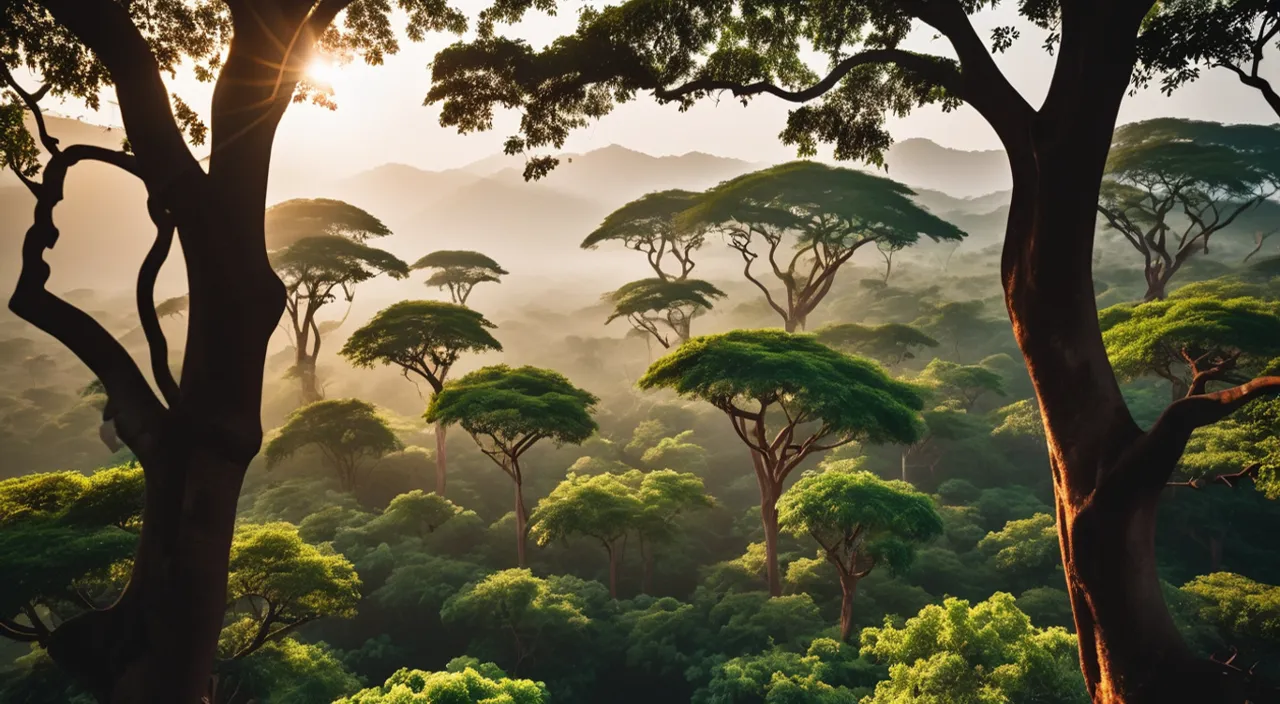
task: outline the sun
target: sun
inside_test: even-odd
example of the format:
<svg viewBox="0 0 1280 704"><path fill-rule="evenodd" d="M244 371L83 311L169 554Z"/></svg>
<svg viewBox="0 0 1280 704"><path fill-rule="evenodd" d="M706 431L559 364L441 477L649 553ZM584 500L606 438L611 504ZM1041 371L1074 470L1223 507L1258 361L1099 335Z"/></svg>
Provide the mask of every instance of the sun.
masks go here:
<svg viewBox="0 0 1280 704"><path fill-rule="evenodd" d="M305 73L306 76L309 81L320 86L332 89L335 82L339 77L340 71L339 67L327 58L321 57L313 60L308 64Z"/></svg>

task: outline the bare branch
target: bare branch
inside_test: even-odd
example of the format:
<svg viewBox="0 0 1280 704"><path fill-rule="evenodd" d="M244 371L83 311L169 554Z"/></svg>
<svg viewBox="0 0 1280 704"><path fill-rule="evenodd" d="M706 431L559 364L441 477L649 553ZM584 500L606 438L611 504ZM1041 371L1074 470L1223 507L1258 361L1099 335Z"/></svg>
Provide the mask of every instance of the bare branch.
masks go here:
<svg viewBox="0 0 1280 704"><path fill-rule="evenodd" d="M49 85L44 85L33 94L25 91L12 75L4 62L0 60L0 79L16 92L32 115L36 124L39 139L45 150L52 155L59 152L59 140L51 136L47 129L46 121L38 103L41 97L48 92ZM18 173L17 169L13 170Z"/></svg>
<svg viewBox="0 0 1280 704"><path fill-rule="evenodd" d="M169 254L174 236L175 226L170 216L153 200L148 201L148 211L157 228L156 238L145 257L139 271L136 295L136 302L141 323L149 348L153 377L167 405L172 409L177 403L181 394L169 365L167 340L161 327L154 303L154 289L158 274Z"/></svg>
<svg viewBox="0 0 1280 704"><path fill-rule="evenodd" d="M1230 488L1235 488L1238 483L1246 478L1253 479L1256 483L1261 465L1258 463L1254 463L1237 472L1221 474L1210 477L1203 477L1184 482L1169 482L1165 485L1170 487L1183 486L1193 489L1199 490L1212 483L1220 483Z"/></svg>

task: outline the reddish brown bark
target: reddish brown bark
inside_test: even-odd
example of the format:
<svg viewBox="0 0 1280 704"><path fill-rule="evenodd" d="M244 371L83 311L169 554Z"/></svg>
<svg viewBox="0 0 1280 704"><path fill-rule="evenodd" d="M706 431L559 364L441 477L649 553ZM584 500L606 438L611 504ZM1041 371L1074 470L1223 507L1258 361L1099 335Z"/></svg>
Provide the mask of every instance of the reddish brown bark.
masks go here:
<svg viewBox="0 0 1280 704"><path fill-rule="evenodd" d="M840 620L841 642L848 642L852 634L853 626L852 616L853 612L853 602L856 594L859 577L842 573L840 578L842 593Z"/></svg>
<svg viewBox="0 0 1280 704"><path fill-rule="evenodd" d="M528 530L528 517L523 496L522 483L518 477L515 482L515 511L517 542L517 566L523 568L527 566L526 555L526 550Z"/></svg>
<svg viewBox="0 0 1280 704"><path fill-rule="evenodd" d="M435 487L435 493L443 498L446 493L446 469L447 465L446 454L446 437L447 427L438 421L435 425L436 454L435 461L436 468Z"/></svg>

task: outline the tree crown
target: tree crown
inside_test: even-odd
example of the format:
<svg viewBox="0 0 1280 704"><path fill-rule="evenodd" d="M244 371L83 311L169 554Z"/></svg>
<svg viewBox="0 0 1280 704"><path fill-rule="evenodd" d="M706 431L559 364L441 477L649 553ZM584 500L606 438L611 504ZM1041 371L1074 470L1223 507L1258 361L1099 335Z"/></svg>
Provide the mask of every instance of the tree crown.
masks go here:
<svg viewBox="0 0 1280 704"><path fill-rule="evenodd" d="M303 238L282 249L271 252L271 264L288 286L295 288L301 285L336 285L360 283L384 272L396 279L406 278L409 273L407 265L392 254L345 237L329 235Z"/></svg>
<svg viewBox="0 0 1280 704"><path fill-rule="evenodd" d="M367 323L351 334L339 353L356 366L368 368L378 364L394 364L407 369L420 369L442 375L438 368L451 366L463 352L502 351L502 346L490 332L495 326L480 313L461 305L434 301L401 301L381 310Z"/></svg>
<svg viewBox="0 0 1280 704"><path fill-rule="evenodd" d="M558 443L579 443L590 437L598 428L591 414L599 399L594 395L575 386L561 374L550 370L527 366L513 368L506 365L495 365L479 369L447 384L433 398L425 414L426 421L460 425L472 435L488 435L512 449L515 442L529 437L548 438Z"/></svg>
<svg viewBox="0 0 1280 704"><path fill-rule="evenodd" d="M588 235L580 245L584 249L594 249L603 242L618 241L629 247L634 247L642 243L653 243L660 240L684 237L698 237L699 230L683 231L676 227L676 217L697 202L700 194L678 189L671 189L647 194L624 205L607 216L598 228Z"/></svg>
<svg viewBox="0 0 1280 704"><path fill-rule="evenodd" d="M378 457L403 449L403 444L372 404L356 399L329 399L306 405L292 412L285 424L266 446L265 455L269 467L287 459L304 446L315 444L336 455L357 457L361 456Z"/></svg>
<svg viewBox="0 0 1280 704"><path fill-rule="evenodd" d="M302 239L319 236L337 236L363 243L369 239L391 235L391 230L379 219L363 209L339 200L298 198L285 201L268 208L265 217L265 227L268 249L273 250L290 246Z"/></svg>
<svg viewBox="0 0 1280 704"><path fill-rule="evenodd" d="M726 296L721 290L708 282L696 279L674 280L665 280L658 278L647 278L631 282L606 295L605 299L614 304L614 309L606 321L607 323L621 317L651 313L689 306L706 310L713 308L713 301Z"/></svg>

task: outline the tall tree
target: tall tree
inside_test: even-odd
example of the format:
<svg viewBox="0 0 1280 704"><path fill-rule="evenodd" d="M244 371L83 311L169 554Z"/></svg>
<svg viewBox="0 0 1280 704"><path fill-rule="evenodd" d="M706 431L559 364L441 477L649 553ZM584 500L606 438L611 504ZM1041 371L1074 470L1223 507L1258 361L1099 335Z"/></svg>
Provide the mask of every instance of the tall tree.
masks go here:
<svg viewBox="0 0 1280 704"><path fill-rule="evenodd" d="M605 299L615 306L605 324L624 316L635 330L656 340L665 349L689 339L692 319L712 308L714 300L724 297L724 293L710 283L694 279L671 280L656 278L650 278L631 282L605 295Z"/></svg>
<svg viewBox="0 0 1280 704"><path fill-rule="evenodd" d="M366 6L345 0L287 0L122 4L108 0L7 2L0 12L0 79L6 87L0 131L0 165L17 171L35 198L32 223L25 236L19 274L10 309L69 348L103 383L108 399L102 418L142 462L147 486L142 533L125 594L109 608L88 612L65 624L47 644L48 653L100 700L120 703L198 700L206 692L224 612L228 559L243 476L262 443L261 395L267 347L284 310L286 293L268 261L264 230L267 184L275 135L284 113L295 100L329 101L306 75L306 68L325 50L377 64L399 48L396 23L417 39L437 31L463 32L466 16L442 2L404 2L409 11L394 18L391 5ZM43 256L60 235L54 213L70 169L94 161L136 177L145 188L157 237L138 271L137 300L148 343L156 391L125 351L91 316L45 288L52 271ZM113 93L128 141L124 149L58 142L46 129L40 103L74 97L97 109L106 90ZM184 257L190 306L180 378L167 368L168 348L154 311L154 283L176 237ZM201 80L214 82L207 127L194 108L169 92L163 78L188 67ZM184 142L205 143L209 159L203 164ZM27 89L18 70L34 73L43 84ZM28 132L19 113L30 110L35 130ZM39 165L37 141L50 158Z"/></svg>
<svg viewBox="0 0 1280 704"><path fill-rule="evenodd" d="M930 388L945 401L957 405L966 412L972 411L979 400L988 395L1005 396L1004 379L1001 375L981 365L965 365L934 358L921 372L915 381Z"/></svg>
<svg viewBox="0 0 1280 704"><path fill-rule="evenodd" d="M521 108L520 132L506 143L511 153L562 145L571 131L643 92L682 109L723 91L743 100L766 94L799 105L791 111L781 138L811 156L820 142L833 143L836 158L881 162L891 140L885 128L886 113L902 114L918 105L968 105L992 127L1008 157L1013 187L1001 261L1001 280L1015 336L1035 386L1051 458L1060 542L1078 637L1079 659L1090 695L1119 704L1184 700L1242 702L1256 686L1245 672L1195 656L1178 631L1163 600L1154 553L1155 505L1191 432L1280 387L1280 378L1260 378L1239 387L1178 400L1146 431L1136 425L1110 367L1098 325L1092 271L1098 197L1120 105L1134 78L1140 37L1151 22L1155 0L1066 0L1018 4L1020 17L1047 34L1054 65L1041 105L1034 107L1013 87L992 56L1020 39L1019 27L996 26L989 49L970 18L990 5L939 0L850 5L834 17L826 4L684 0L655 13L649 0L630 0L609 8L587 11L571 34L537 48L496 34L495 25L551 3L500 3L486 18L475 40L450 46L436 57L429 102L445 102L445 123L466 130L489 129L495 103ZM900 45L915 26L940 36L950 55L911 52ZM810 46L831 61L822 76L805 64L800 47ZM555 166L555 158L537 157L526 163L525 177L539 177ZM1159 40L1178 44L1188 38L1174 33Z"/></svg>
<svg viewBox="0 0 1280 704"><path fill-rule="evenodd" d="M343 491L356 491L376 460L387 454L404 449L403 444L371 404L357 399L332 399L312 403L294 411L280 430L267 444L265 451L268 468L286 460L303 447L314 446L319 449L338 478Z"/></svg>
<svg viewBox="0 0 1280 704"><path fill-rule="evenodd" d="M800 161L776 166L732 179L712 188L678 218L687 227L705 226L724 235L730 247L740 253L744 263L744 277L763 292L768 303L782 318L787 332L803 329L809 315L828 294L841 267L865 244L882 242L905 246L916 243L922 235L934 240L960 240L966 234L913 202L914 191L889 179L854 170L832 167L815 162ZM783 288L783 295L776 297L751 269L760 257Z"/></svg>
<svg viewBox="0 0 1280 704"><path fill-rule="evenodd" d="M888 323L880 325L866 325L854 323L838 323L824 326L814 331L818 340L824 344L850 353L870 357L888 366L895 366L913 358L920 348L937 348L940 343L914 326L898 323Z"/></svg>
<svg viewBox="0 0 1280 704"><path fill-rule="evenodd" d="M1280 191L1280 129L1253 125L1226 125L1169 118L1160 118L1125 125L1116 130L1098 206L1108 225L1119 232L1144 257L1145 301L1164 299L1169 282L1191 256L1208 251L1211 236L1230 225L1243 213ZM1186 222L1174 221L1178 215Z"/></svg>
<svg viewBox="0 0 1280 704"><path fill-rule="evenodd" d="M489 331L496 327L482 315L461 305L430 301L402 301L382 310L349 338L339 353L357 367L371 368L376 364L388 364L400 367L407 379L411 373L427 382L435 395L441 391L452 367L463 354L470 352L501 351L501 345ZM436 422L436 493L444 497L446 488L446 426Z"/></svg>
<svg viewBox="0 0 1280 704"><path fill-rule="evenodd" d="M679 536L678 519L689 512L714 506L715 500L706 492L703 481L697 474L666 469L660 469L642 473L637 471L628 472L625 479L637 488L642 510L635 526L642 565L642 592L651 594L656 547L671 543Z"/></svg>
<svg viewBox="0 0 1280 704"><path fill-rule="evenodd" d="M621 477L609 473L597 475L576 475L571 473L548 496L540 500L533 514L530 529L539 545L576 536L583 536L599 542L608 555L609 589L611 598L618 599L619 570L626 544L626 538L636 527L642 511L642 505L634 489L626 484Z"/></svg>
<svg viewBox="0 0 1280 704"><path fill-rule="evenodd" d="M358 233L350 236L324 235L300 238L270 253L270 262L286 287L286 310L291 326L289 331L295 348L295 364L291 372L300 380L302 404L307 404L322 399L323 395L316 373L316 362L320 351L322 328L316 316L322 307L341 296L349 305L354 298L355 286L382 273L401 279L408 276L408 265L389 253L366 245Z"/></svg>
<svg viewBox="0 0 1280 704"><path fill-rule="evenodd" d="M494 260L478 252L468 251L443 250L427 254L409 267L414 270L429 269L434 271L424 284L448 291L454 304L465 305L475 285L486 282L501 283L501 277L509 273Z"/></svg>
<svg viewBox="0 0 1280 704"><path fill-rule="evenodd" d="M809 336L773 330L739 331L695 338L653 364L636 384L643 389L669 388L682 395L707 401L727 415L735 432L750 450L761 498L761 518L765 536L768 587L772 596L781 596L781 577L778 564L778 502L787 478L807 457L854 441L911 443L919 436L922 401L912 386L890 379L877 364L832 350Z"/></svg>
<svg viewBox="0 0 1280 704"><path fill-rule="evenodd" d="M798 537L807 536L818 542L824 556L838 571L842 595L840 619L841 640L847 642L852 634L852 607L859 581L882 563L897 573L909 566L914 556L914 544L930 540L942 534L943 525L931 499L904 482L883 480L869 472L829 470L805 474L777 504L781 529Z"/></svg>
<svg viewBox="0 0 1280 704"><path fill-rule="evenodd" d="M595 249L604 242L617 242L629 249L645 254L647 261L657 278L663 281L684 281L696 266L691 255L704 244L708 227L698 224L689 225L678 220L678 216L697 201L699 194L682 190L667 190L648 194L623 206L606 217L600 226L581 242L582 249Z"/></svg>
<svg viewBox="0 0 1280 704"><path fill-rule="evenodd" d="M505 364L481 368L445 385L433 398L425 414L427 422L459 425L470 434L481 450L512 479L515 489L514 509L516 521L518 567L525 567L528 526L528 515L523 496L523 470L520 457L540 440L548 439L557 444L578 444L589 438L599 428L591 414L598 401L596 396L575 386L563 376L553 371L527 366L512 368Z"/></svg>

